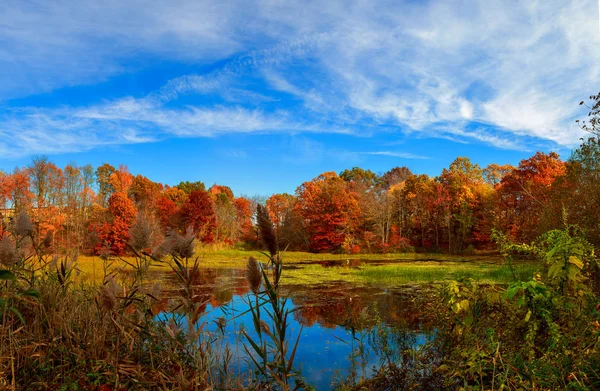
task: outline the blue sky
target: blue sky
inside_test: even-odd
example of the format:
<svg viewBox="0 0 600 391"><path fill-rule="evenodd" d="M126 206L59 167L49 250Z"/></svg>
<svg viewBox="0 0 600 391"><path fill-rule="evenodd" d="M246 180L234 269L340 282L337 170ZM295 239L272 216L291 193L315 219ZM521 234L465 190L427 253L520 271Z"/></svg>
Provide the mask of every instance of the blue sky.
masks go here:
<svg viewBox="0 0 600 391"><path fill-rule="evenodd" d="M381 173L395 166L407 166L415 172L436 175L457 156L466 156L483 166L493 162L514 164L538 151L557 151L566 158L582 134L573 121L587 114L577 103L600 88L598 4L595 0L551 1L305 1L301 2L263 1L218 2L186 1L7 1L0 4L0 168L6 171L28 164L32 156L46 154L61 167L68 163L128 165L130 171L170 185L187 179L228 185L238 194L265 194L294 191L299 184L323 172L359 166Z"/></svg>

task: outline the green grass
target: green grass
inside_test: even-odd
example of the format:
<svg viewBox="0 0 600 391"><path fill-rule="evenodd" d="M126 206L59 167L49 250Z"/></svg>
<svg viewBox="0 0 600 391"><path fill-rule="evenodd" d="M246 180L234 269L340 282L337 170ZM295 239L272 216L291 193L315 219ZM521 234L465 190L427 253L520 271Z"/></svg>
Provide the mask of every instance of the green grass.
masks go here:
<svg viewBox="0 0 600 391"><path fill-rule="evenodd" d="M434 253L398 253L376 254L343 254L321 253L314 253L295 251L282 252L283 260L298 262L302 261L333 260L359 259L364 260L379 260L377 259L392 260L396 259L400 260L429 259L434 258L440 260L482 259L497 259L497 256L481 255L470 255L466 256ZM260 251L250 250L226 249L219 249L215 250L209 247L198 247L195 254L202 259L213 260L247 260L248 256L260 257L264 256Z"/></svg>
<svg viewBox="0 0 600 391"><path fill-rule="evenodd" d="M431 283L453 280L461 278L469 278L482 283L487 283L507 284L515 280L508 266L501 264L488 264L445 262L438 264L424 264L417 262L403 262L399 264L393 264L377 266L366 265L359 268L329 267L323 267L319 265L307 265L297 269L285 270L283 282L289 285L321 284L342 281L365 285L375 285L383 287L391 287L408 284ZM521 264L516 266L516 276L518 280L529 280L538 268L536 264Z"/></svg>
<svg viewBox="0 0 600 391"><path fill-rule="evenodd" d="M317 254L302 252L285 252L283 256L284 264L291 267L284 270L283 283L287 285L305 285L329 283L341 281L364 285L376 285L389 287L407 284L430 283L456 279L464 277L473 279L482 283L495 283L504 284L512 282L514 278L510 269L499 257L482 255L468 256L459 256L443 254L360 254L353 255L339 254ZM202 267L215 268L244 268L248 257L252 256L263 262L267 259L260 251L227 250L199 248L196 253ZM96 282L102 279L104 261L97 257L80 257L77 266L85 280ZM364 264L357 268L343 267L345 266L324 267L314 261L344 261L348 259L373 260L381 260L388 263L381 265ZM539 267L533 263L522 263L515 266L517 279L528 280ZM153 264L150 271L158 272L155 276L170 270L168 264ZM122 267L127 270L131 268L119 259L114 259L112 266ZM130 262L134 258L124 258Z"/></svg>
<svg viewBox="0 0 600 391"><path fill-rule="evenodd" d="M490 283L507 284L515 281L515 277L518 280L527 280L532 278L534 272L539 269L539 265L533 264L520 264L515 266L515 276L511 271L511 269L506 265L457 264L450 263L443 265L421 265L417 264L395 265L387 265L362 269L356 274L363 283L376 284L389 286L413 283L430 283L463 278L469 278L482 283Z"/></svg>

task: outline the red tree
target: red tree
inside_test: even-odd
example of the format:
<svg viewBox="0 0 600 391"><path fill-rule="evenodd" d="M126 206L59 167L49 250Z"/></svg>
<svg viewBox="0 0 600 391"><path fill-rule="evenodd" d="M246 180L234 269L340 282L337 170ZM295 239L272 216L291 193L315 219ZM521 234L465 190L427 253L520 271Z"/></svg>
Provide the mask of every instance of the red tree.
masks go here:
<svg viewBox="0 0 600 391"><path fill-rule="evenodd" d="M352 239L351 234L359 213L357 198L355 194L349 191L344 180L333 172L327 172L312 180L301 185L297 190L298 201L296 205L300 214L305 221L311 245L312 251L336 251L346 242Z"/></svg>
<svg viewBox="0 0 600 391"><path fill-rule="evenodd" d="M113 254L118 255L122 255L125 250L127 241L129 240L129 231L135 219L137 211L133 202L122 190L111 195L108 202L109 206L109 211L112 216L112 223L101 226L98 233L100 241L99 247L109 246Z"/></svg>
<svg viewBox="0 0 600 391"><path fill-rule="evenodd" d="M556 218L561 216L551 216L548 209L548 202L552 195L552 186L557 179L565 175L566 171L565 163L561 161L559 155L554 152L547 154L538 152L533 157L521 161L518 168L506 175L497 187L498 192L500 221L503 229L519 240L530 241L543 231L552 228L556 223Z"/></svg>
<svg viewBox="0 0 600 391"><path fill-rule="evenodd" d="M195 232L196 236L204 242L209 243L214 241L214 233L216 226L216 218L214 208L214 203L207 191L199 189L191 192L187 201L183 206L181 212L183 220L187 226L191 226Z"/></svg>

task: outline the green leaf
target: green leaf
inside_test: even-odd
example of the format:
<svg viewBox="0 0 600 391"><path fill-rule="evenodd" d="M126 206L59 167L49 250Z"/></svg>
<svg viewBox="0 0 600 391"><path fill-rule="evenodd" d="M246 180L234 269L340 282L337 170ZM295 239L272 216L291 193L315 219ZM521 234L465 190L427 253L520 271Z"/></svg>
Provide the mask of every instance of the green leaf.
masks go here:
<svg viewBox="0 0 600 391"><path fill-rule="evenodd" d="M578 258L574 256L570 256L568 262L571 264L575 265L577 268L582 269L584 265L583 266L583 262Z"/></svg>
<svg viewBox="0 0 600 391"><path fill-rule="evenodd" d="M3 269L1 270L0 271L0 280L12 281L16 280L16 276L11 272L9 270Z"/></svg>
<svg viewBox="0 0 600 391"><path fill-rule="evenodd" d="M520 287L518 286L513 286L507 290L506 295L505 295L507 299L511 299L517 294L520 289Z"/></svg>
<svg viewBox="0 0 600 391"><path fill-rule="evenodd" d="M548 273L548 277L552 278L556 278L561 270L562 270L562 265L555 263L549 268Z"/></svg>
<svg viewBox="0 0 600 391"><path fill-rule="evenodd" d="M458 303L456 303L452 305L452 310L454 313L458 313L460 310L460 304Z"/></svg>
<svg viewBox="0 0 600 391"><path fill-rule="evenodd" d="M41 297L40 292L37 290L33 289L29 289L22 292L21 293L22 295L30 297L39 298Z"/></svg>
<svg viewBox="0 0 600 391"><path fill-rule="evenodd" d="M525 320L524 318L525 322L528 322L530 319L532 312L533 311L529 310L526 315Z"/></svg>
<svg viewBox="0 0 600 391"><path fill-rule="evenodd" d="M474 316L470 315L469 316L465 318L464 322L465 326L471 326L473 323L473 317Z"/></svg>
<svg viewBox="0 0 600 391"><path fill-rule="evenodd" d="M22 315L19 310L14 307L9 307L8 310L14 313L20 319L23 324L25 324L25 321Z"/></svg>

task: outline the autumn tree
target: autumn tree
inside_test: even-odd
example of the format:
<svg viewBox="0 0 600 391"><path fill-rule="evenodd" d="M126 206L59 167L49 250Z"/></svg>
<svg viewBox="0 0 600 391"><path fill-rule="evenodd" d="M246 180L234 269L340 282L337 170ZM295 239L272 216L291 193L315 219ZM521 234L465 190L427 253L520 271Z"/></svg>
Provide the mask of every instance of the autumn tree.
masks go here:
<svg viewBox="0 0 600 391"><path fill-rule="evenodd" d="M538 152L533 157L521 161L518 167L503 178L498 187L498 204L500 216L501 228L515 238L521 241L531 241L540 234L559 225L561 221L561 214L556 215L549 207L549 202L552 198L553 184L559 178L566 174L566 165L555 152L547 153Z"/></svg>
<svg viewBox="0 0 600 391"><path fill-rule="evenodd" d="M214 208L216 220L215 227L215 240L225 242L232 245L238 238L240 231L238 221L238 211L234 203L234 196L232 191L229 187L215 184L208 190L214 203Z"/></svg>
<svg viewBox="0 0 600 391"><path fill-rule="evenodd" d="M395 185L399 184L405 181L408 177L412 175L412 173L410 169L406 167L402 166L403 167L395 167L386 172L382 175L380 179L383 185L388 189Z"/></svg>
<svg viewBox="0 0 600 391"><path fill-rule="evenodd" d="M238 231L239 229L238 237L247 242L253 240L254 240L254 231L252 219L253 215L252 204L250 200L242 196L234 198L233 203L237 213Z"/></svg>
<svg viewBox="0 0 600 391"><path fill-rule="evenodd" d="M28 170L24 169L15 168L9 179L9 185L10 197L15 215L17 215L21 211L31 207L35 195L30 190L30 185L31 183Z"/></svg>
<svg viewBox="0 0 600 391"><path fill-rule="evenodd" d="M295 196L286 193L275 194L268 198L266 202L266 206L274 226L279 242L279 247L294 250L305 250L309 248L308 240L303 222L302 217L298 212L296 205L297 200Z"/></svg>
<svg viewBox="0 0 600 391"><path fill-rule="evenodd" d="M361 244L368 252L372 252L375 246L381 246L386 243L389 231L390 211L387 203L387 199L385 189L379 176L370 170L366 170L356 167L349 170L345 170L340 173L340 177L346 181L349 190L355 194L358 203L359 215L357 220L355 237L360 239Z"/></svg>
<svg viewBox="0 0 600 391"><path fill-rule="evenodd" d="M47 157L43 156L34 158L27 169L29 174L32 192L34 194L37 208L41 208L48 207L52 205L58 205L64 183L64 176L62 170L53 163L49 161Z"/></svg>
<svg viewBox="0 0 600 391"><path fill-rule="evenodd" d="M98 190L98 202L101 207L106 208L108 204L108 200L109 198L115 190L110 182L111 175L117 170L113 166L107 163L105 163L98 167L95 174Z"/></svg>
<svg viewBox="0 0 600 391"><path fill-rule="evenodd" d="M482 169L476 164L471 163L469 158L460 157L453 161L448 169L443 169L442 173L438 180L447 196L447 201L445 207L445 225L447 236L449 251L455 253L462 251L470 243L473 227L475 224L475 212L482 204L483 184L484 186Z"/></svg>
<svg viewBox="0 0 600 391"><path fill-rule="evenodd" d="M98 201L103 202L102 198L109 195L107 202L108 207L104 213L104 209L96 211L94 223L90 226L90 230L97 232L99 241L94 250L98 251L102 248L108 247L113 254L121 255L125 252L129 238L129 232L138 212L135 205L134 201L129 197L128 193L133 183L133 177L128 171L127 167L122 165L116 170L107 163L97 169L96 174L100 193ZM98 217L106 215L104 221Z"/></svg>
<svg viewBox="0 0 600 391"><path fill-rule="evenodd" d="M78 236L83 233L83 227L81 219L81 200L84 190L83 191L84 184L81 169L74 164L68 164L64 170L64 206L63 211L65 216L64 231L64 237L65 245L71 248L79 248L82 238Z"/></svg>
<svg viewBox="0 0 600 391"><path fill-rule="evenodd" d="M150 210L154 208L156 203L161 195L163 188L162 184L154 182L142 175L137 175L133 177L131 185L128 192L134 201L138 209Z"/></svg>
<svg viewBox="0 0 600 391"><path fill-rule="evenodd" d="M206 190L198 189L191 192L185 204L182 206L181 215L185 225L192 227L196 236L204 242L207 243L213 242L215 238L216 218L214 208L214 202Z"/></svg>
<svg viewBox="0 0 600 391"><path fill-rule="evenodd" d="M181 215L182 206L188 201L188 195L182 190L176 187L166 187L162 192L156 201L155 210L158 220L165 234L172 230L184 231L186 229L185 224Z"/></svg>
<svg viewBox="0 0 600 391"><path fill-rule="evenodd" d="M419 247L430 247L433 243L437 248L439 245L439 227L434 225L436 221L432 218L432 212L433 201L437 193L435 183L425 174L417 175L412 174L404 181L402 186L397 186L392 188L393 205L393 210L392 214L394 227L399 240L404 237L410 238L410 242ZM435 226L436 230L435 243L431 238L431 228Z"/></svg>
<svg viewBox="0 0 600 391"><path fill-rule="evenodd" d="M333 172L326 172L311 181L303 183L296 191L298 199L296 206L299 213L303 218L310 240L311 251L335 251L340 249L345 243L348 247L353 245L352 233L354 230L359 211L356 194L349 190L345 181Z"/></svg>
<svg viewBox="0 0 600 391"><path fill-rule="evenodd" d="M562 207L567 211L566 219L571 223L578 224L586 228L586 235L593 244L600 247L600 94L590 96L590 104L583 101L579 103L590 109L585 121L577 121L583 129L589 133L589 137L583 138L580 146L574 150L567 164L566 186L559 187L568 190L566 195L558 191L555 185L555 192L552 197L555 204L560 202Z"/></svg>
<svg viewBox="0 0 600 391"><path fill-rule="evenodd" d="M483 171L483 178L485 182L492 186L496 186L501 182L503 178L515 169L515 167L511 165L501 165L493 163L486 167Z"/></svg>
<svg viewBox="0 0 600 391"><path fill-rule="evenodd" d="M186 194L190 195L193 191L197 190L204 191L206 190L205 184L200 181L192 182L187 181L183 182L180 182L178 185L174 186L181 190Z"/></svg>

